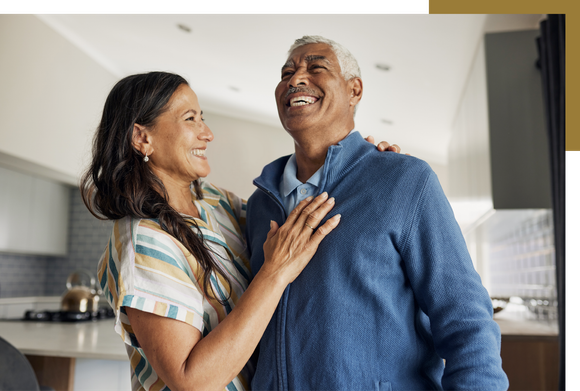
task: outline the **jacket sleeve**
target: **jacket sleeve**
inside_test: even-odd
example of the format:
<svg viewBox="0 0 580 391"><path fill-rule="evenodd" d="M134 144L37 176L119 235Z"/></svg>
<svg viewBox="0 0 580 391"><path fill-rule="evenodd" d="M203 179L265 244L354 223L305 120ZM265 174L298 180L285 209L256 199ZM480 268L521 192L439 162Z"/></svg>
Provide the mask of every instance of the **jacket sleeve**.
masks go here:
<svg viewBox="0 0 580 391"><path fill-rule="evenodd" d="M505 390L509 387L507 377L502 370L500 352L500 332L499 327L492 318L493 310L488 293L483 286L470 258L462 233L455 219L450 205L442 190L435 174L429 169L425 170L422 181L405 226L401 251L408 277L418 303L421 309L428 317L436 351L446 361L442 384L444 389L495 390Z"/></svg>

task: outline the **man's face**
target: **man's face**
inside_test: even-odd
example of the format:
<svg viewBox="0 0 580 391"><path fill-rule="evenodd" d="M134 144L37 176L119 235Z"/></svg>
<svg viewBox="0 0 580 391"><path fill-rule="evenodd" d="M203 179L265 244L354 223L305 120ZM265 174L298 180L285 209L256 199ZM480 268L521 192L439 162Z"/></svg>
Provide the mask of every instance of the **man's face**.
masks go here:
<svg viewBox="0 0 580 391"><path fill-rule="evenodd" d="M329 45L323 44L309 44L297 48L291 53L286 63L281 70L281 80L276 89L275 93L279 116L283 127L291 133L296 131L322 129L346 128L352 126L354 105L359 101L353 103L352 94L352 81L345 81L342 75L338 59Z"/></svg>

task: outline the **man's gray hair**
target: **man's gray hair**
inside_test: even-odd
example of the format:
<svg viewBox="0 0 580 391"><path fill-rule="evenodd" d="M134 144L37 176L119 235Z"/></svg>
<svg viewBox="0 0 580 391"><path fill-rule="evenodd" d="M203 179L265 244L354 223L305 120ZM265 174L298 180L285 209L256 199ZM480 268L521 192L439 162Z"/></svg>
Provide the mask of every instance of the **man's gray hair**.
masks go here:
<svg viewBox="0 0 580 391"><path fill-rule="evenodd" d="M349 80L355 77L361 78L361 72L357 61L351 53L345 47L334 41L320 36L312 35L314 36L304 36L296 40L289 50L288 55L289 55L297 48L309 44L313 44L320 43L329 45L331 47L337 58L341 69L341 73L345 80Z"/></svg>

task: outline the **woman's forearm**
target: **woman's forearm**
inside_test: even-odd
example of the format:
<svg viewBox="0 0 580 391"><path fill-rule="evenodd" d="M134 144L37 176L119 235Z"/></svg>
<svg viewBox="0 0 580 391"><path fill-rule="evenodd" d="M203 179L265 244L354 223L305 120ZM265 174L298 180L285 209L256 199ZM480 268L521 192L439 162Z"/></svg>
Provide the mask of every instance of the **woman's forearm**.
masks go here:
<svg viewBox="0 0 580 391"><path fill-rule="evenodd" d="M304 201L292 212L281 228L273 221L264 248L264 264L230 313L209 333L203 338L200 331L188 324L131 308L126 308L127 316L140 345L158 376L173 390L222 390L238 375L253 353L270 320L287 285L293 281L308 263L316 251L322 239L338 225L341 216L335 216L314 230L335 203L333 199L328 200L325 193L312 202Z"/></svg>
<svg viewBox="0 0 580 391"><path fill-rule="evenodd" d="M246 291L241 297L235 307L218 326L196 344L184 365L184 377L191 380L191 389L202 390L223 390L238 374L243 368L251 356L259 342L275 310L287 284L279 282L264 273L258 272Z"/></svg>

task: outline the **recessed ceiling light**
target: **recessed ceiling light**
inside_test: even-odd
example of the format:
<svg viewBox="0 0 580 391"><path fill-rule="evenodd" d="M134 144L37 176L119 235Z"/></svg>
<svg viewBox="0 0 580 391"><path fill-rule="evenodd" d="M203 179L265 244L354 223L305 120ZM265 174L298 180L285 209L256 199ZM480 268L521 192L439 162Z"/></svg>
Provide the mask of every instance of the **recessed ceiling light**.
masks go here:
<svg viewBox="0 0 580 391"><path fill-rule="evenodd" d="M381 119L381 122L388 125L393 125L393 121L386 119Z"/></svg>
<svg viewBox="0 0 580 391"><path fill-rule="evenodd" d="M181 30L185 32L189 33L191 32L191 28L188 26L184 24L177 24L177 27Z"/></svg>
<svg viewBox="0 0 580 391"><path fill-rule="evenodd" d="M387 64L383 63L376 63L375 66L378 69L382 71L389 71L391 68L391 66Z"/></svg>

